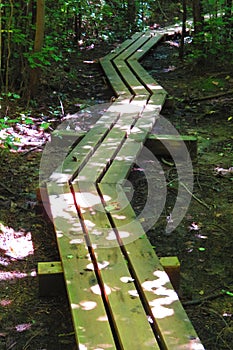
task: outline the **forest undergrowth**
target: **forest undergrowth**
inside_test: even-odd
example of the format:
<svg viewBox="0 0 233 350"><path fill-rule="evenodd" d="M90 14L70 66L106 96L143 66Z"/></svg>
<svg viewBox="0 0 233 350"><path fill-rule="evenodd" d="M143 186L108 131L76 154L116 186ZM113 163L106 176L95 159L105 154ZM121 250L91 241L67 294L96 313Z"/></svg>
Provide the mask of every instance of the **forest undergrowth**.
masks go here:
<svg viewBox="0 0 233 350"><path fill-rule="evenodd" d="M144 59L143 65L167 91L169 95L169 104L162 112L163 116L171 121L180 134L196 136L198 141L198 155L193 165L194 187L191 204L181 223L170 236L164 236L164 227L177 194L176 173L172 162L160 159L168 185L168 194L165 208L160 218L147 233L158 256L178 256L181 263L181 276L180 297L188 314L204 345L207 350L232 350L233 336L232 302L233 294L232 259L233 243L232 200L232 147L233 97L227 93L233 89L233 69L225 64L217 68L207 67L201 70L179 61L177 49L165 43L154 50ZM70 57L69 67L58 64L51 75L42 80L40 96L27 111L13 98L3 111L9 115L25 113L27 118L34 118L38 121L23 127L21 133L25 138L20 146L20 152L1 150L0 167L0 293L0 349L9 350L67 350L75 349L75 343L68 303L66 297L40 297L38 291L37 263L41 261L57 261L59 258L52 225L45 217L36 195L38 186L40 158L50 133L68 113L76 114L80 124L92 118L89 106L105 104L112 100L113 94L99 67L98 60L108 52L113 46L98 44L91 48L83 50L81 55ZM144 198L146 185L144 174L135 167L131 171L129 178L135 186L137 195L132 200L136 212L140 212ZM37 134L36 140L30 141L32 136L28 130L36 130ZM24 250L18 248L18 242L23 242ZM151 180L156 182L156 175L151 172ZM79 119L81 109L83 116ZM83 115L83 108L87 109ZM10 239L13 244L8 244Z"/></svg>

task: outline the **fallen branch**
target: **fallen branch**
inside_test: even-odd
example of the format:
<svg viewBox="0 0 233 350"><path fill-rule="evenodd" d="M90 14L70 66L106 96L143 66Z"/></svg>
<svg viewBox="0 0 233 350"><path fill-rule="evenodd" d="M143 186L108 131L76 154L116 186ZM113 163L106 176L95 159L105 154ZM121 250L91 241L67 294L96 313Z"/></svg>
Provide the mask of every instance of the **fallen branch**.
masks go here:
<svg viewBox="0 0 233 350"><path fill-rule="evenodd" d="M180 184L180 185L184 187L184 188L197 202L205 207L209 210L211 209L211 206L210 206L200 199L193 194L181 181Z"/></svg>
<svg viewBox="0 0 233 350"><path fill-rule="evenodd" d="M225 92L221 92L216 94L205 96L204 96L197 98L190 98L189 103L191 99L191 102L196 102L212 99L218 98L232 94L233 94L233 90L229 90Z"/></svg>
<svg viewBox="0 0 233 350"><path fill-rule="evenodd" d="M225 290L221 290L220 292L200 298L201 299L189 300L191 301L182 302L182 305L185 306L189 306L198 305L203 303L226 295L233 296L233 293L229 292Z"/></svg>

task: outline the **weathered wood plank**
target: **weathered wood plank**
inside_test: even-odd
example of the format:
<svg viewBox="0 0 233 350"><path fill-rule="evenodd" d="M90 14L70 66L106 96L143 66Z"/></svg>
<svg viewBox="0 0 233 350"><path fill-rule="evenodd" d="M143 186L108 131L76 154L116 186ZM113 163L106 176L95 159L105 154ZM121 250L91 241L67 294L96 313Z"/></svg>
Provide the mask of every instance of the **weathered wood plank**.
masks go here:
<svg viewBox="0 0 233 350"><path fill-rule="evenodd" d="M113 61L117 66L116 61L121 61L119 60L125 61L145 44L151 37L151 32L149 31L143 34L129 46L124 49L117 57L113 59Z"/></svg>
<svg viewBox="0 0 233 350"><path fill-rule="evenodd" d="M129 206L125 206L127 199L123 191L119 195L120 187L116 188L114 185L104 184L98 184L103 197L110 197L112 201L117 201L120 209L110 212L113 221L117 229L129 232L133 232L135 236L135 240L130 243L123 237L121 238L123 247L125 245L125 255L133 271L134 278L138 282L139 294L144 301L148 308L148 312L151 317L151 321L158 334L164 349L198 349L202 350L204 349L189 319L180 302L178 297L171 284L156 255L139 222L135 217L134 210ZM125 224L118 218L125 217ZM142 234L141 238L137 237Z"/></svg>
<svg viewBox="0 0 233 350"><path fill-rule="evenodd" d="M147 89L143 86L143 82L141 81L140 77L135 75L131 70L127 64L126 61L130 56L131 55L150 39L150 33L146 33L136 41L130 46L128 47L120 54L113 60L113 62L126 84L128 85L130 90L136 95L148 95L148 93Z"/></svg>
<svg viewBox="0 0 233 350"><path fill-rule="evenodd" d="M132 60L136 60L138 61L142 59L148 52L150 50L160 41L163 39L164 35L160 33L155 33L151 31L147 34L149 34L150 38L144 45L137 49L133 55L129 57L128 62Z"/></svg>
<svg viewBox="0 0 233 350"><path fill-rule="evenodd" d="M111 61L112 60L120 54L128 47L130 46L144 34L141 32L136 32L138 33L134 33L131 38L128 39L123 42L108 54L102 58L101 58L100 62L101 64L103 60L107 60Z"/></svg>
<svg viewBox="0 0 233 350"><path fill-rule="evenodd" d="M101 279L104 287L112 317L124 350L141 349L145 349L150 348L159 349L153 332L148 321L147 316L139 298L131 298L130 291L134 284L129 271L127 264L119 246L116 238L105 211L96 188L93 184L74 182L73 186L75 193L77 202L80 208L90 244L93 249L100 271ZM83 206L79 200L79 196L87 196L86 204ZM95 198L100 201L95 203ZM98 293L98 287L96 287L96 293Z"/></svg>
<svg viewBox="0 0 233 350"><path fill-rule="evenodd" d="M194 162L197 158L197 137L190 135L162 135L150 134L145 143L145 146L156 156L172 157L169 150L173 150L176 155L178 159L183 159L188 154L184 153L184 144L186 148L187 146L188 153Z"/></svg>
<svg viewBox="0 0 233 350"><path fill-rule="evenodd" d="M125 180L131 168L135 162L137 157L142 149L144 143L149 133L152 129L156 121L159 117L158 112L157 113L149 108L146 108L142 115L131 129L126 141L120 150L117 154L110 167L106 173L101 180L102 183L121 183L124 178Z"/></svg>
<svg viewBox="0 0 233 350"><path fill-rule="evenodd" d="M66 285L68 297L69 299L77 343L85 348L93 350L105 343L108 349L116 349L110 325L103 301L100 295L93 293L92 289L98 282L95 274L93 270L88 270L87 266L90 262L90 256L87 249L81 224L78 219L76 209L73 203L73 197L68 185L59 185L50 181L47 185L49 197L57 239Z"/></svg>
<svg viewBox="0 0 233 350"><path fill-rule="evenodd" d="M84 136L81 140L64 159L63 163L54 171L50 177L50 180L59 183L67 183L70 179L73 176L83 167L91 156L99 146L104 138L108 133L111 128L119 117L119 112L113 112L109 111L99 119L94 128L93 128L87 133Z"/></svg>
<svg viewBox="0 0 233 350"><path fill-rule="evenodd" d="M114 62L116 63L117 68L119 72L123 78L125 82L128 86L130 91L132 91L133 94L137 95L145 95L149 97L149 93L148 91L136 77L132 72L130 69L123 60L119 60L117 58Z"/></svg>
<svg viewBox="0 0 233 350"><path fill-rule="evenodd" d="M132 95L132 91L131 93L128 84L124 82L121 77L116 70L115 66L113 63L113 59L115 58L122 53L126 49L129 47L143 35L142 33L135 33L132 37L132 38L125 41L123 43L110 53L104 57L100 59L100 63L106 75L108 80L114 91L117 97L126 98L130 98Z"/></svg>
<svg viewBox="0 0 233 350"><path fill-rule="evenodd" d="M108 134L96 151L88 161L88 162L84 167L78 174L78 180L82 181L91 182L96 182L104 173L111 162L119 151L127 136L130 131L131 127L135 122L141 111L141 108L137 106L134 107L128 106L130 113L122 113L120 118Z"/></svg>
<svg viewBox="0 0 233 350"><path fill-rule="evenodd" d="M112 88L116 96L118 97L120 96L126 98L131 98L132 94L132 93L129 88L128 84L127 84L123 81L121 77L116 70L112 63L112 62L107 59L103 59L100 61L103 69Z"/></svg>

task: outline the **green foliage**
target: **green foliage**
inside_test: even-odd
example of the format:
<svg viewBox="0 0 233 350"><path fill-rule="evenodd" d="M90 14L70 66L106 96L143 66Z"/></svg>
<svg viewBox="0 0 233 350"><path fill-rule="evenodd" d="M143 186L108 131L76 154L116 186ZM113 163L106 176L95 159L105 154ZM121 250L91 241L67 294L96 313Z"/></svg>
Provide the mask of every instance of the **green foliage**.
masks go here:
<svg viewBox="0 0 233 350"><path fill-rule="evenodd" d="M193 62L216 65L219 61L221 63L233 61L233 35L232 28L233 24L232 9L227 8L227 2L224 0L208 0L203 2L203 15L205 12L205 19L204 23L203 32L197 34L194 38L194 44L191 52L189 56Z"/></svg>
<svg viewBox="0 0 233 350"><path fill-rule="evenodd" d="M64 61L72 53L79 54L80 46L87 47L101 41L107 41L111 42L124 39L134 32L144 29L154 23L166 24L170 21L181 19L182 15L182 5L180 1L165 2L148 0L144 2L137 0L108 0L59 0L55 2L46 2L45 19L45 35L43 48L38 52L34 52L34 47L36 23L36 9L27 2L18 1L1 3L1 13L0 22L2 44L0 49L1 61L0 79L2 83L2 92L19 91L27 95L22 89L28 90L30 79L30 70L38 68L42 71L51 67L53 63ZM211 59L218 57L224 60L231 60L233 56L232 28L233 24L232 9L228 8L226 0L202 0L203 13L207 14L203 31L195 37L189 57L193 62L207 62ZM188 16L192 16L192 2L187 1Z"/></svg>

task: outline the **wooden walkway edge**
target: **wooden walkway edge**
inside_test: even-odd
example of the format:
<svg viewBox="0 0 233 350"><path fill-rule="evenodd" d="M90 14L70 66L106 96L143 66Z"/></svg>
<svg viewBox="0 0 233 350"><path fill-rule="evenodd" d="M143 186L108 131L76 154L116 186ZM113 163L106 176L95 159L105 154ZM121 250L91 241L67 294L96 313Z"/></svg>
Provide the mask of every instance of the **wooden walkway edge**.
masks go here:
<svg viewBox="0 0 233 350"><path fill-rule="evenodd" d="M158 44L171 29L167 28L163 32L150 31L135 34L106 56L99 61L117 97L110 107L90 131L86 133L50 177L47 183L47 192L61 260L60 270L63 274L72 314L74 328L78 349L83 350L106 349L129 350L159 349L166 350L200 350L204 349L179 300L178 296L151 245L140 222L137 218L124 191L123 184L142 149L154 125L158 119L167 95L166 91L145 71L139 61L153 47Z"/></svg>

